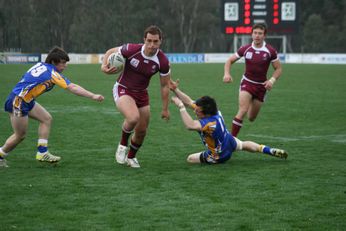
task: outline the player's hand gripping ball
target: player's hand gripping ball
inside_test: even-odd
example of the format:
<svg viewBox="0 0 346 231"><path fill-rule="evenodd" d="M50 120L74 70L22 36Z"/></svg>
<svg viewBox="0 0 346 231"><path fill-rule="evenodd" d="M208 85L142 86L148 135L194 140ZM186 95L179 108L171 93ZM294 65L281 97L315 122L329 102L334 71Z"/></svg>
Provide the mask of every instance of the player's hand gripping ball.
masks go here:
<svg viewBox="0 0 346 231"><path fill-rule="evenodd" d="M118 73L122 71L124 67L125 59L122 55L121 53L117 52L113 53L108 57L109 68L110 67L116 67L116 72L114 73Z"/></svg>

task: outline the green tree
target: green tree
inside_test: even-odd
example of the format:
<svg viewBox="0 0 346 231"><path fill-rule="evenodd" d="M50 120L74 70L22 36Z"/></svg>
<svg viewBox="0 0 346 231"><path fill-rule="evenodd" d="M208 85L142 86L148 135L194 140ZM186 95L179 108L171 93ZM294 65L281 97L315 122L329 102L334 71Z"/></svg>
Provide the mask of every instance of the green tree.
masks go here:
<svg viewBox="0 0 346 231"><path fill-rule="evenodd" d="M321 32L324 27L322 19L320 15L314 14L310 16L309 17L304 27L303 34L304 42L305 46L304 47L304 51L311 52L320 52L323 48L324 41L324 37L320 36Z"/></svg>
<svg viewBox="0 0 346 231"><path fill-rule="evenodd" d="M68 52L83 53L103 53L106 49L129 42L137 43L143 41L143 29L152 24L156 24L161 27L164 33L164 42L161 48L167 52L228 52L233 45L232 36L226 35L221 31L221 1L209 0L169 0L165 1L155 0L146 1L126 0L57 0L0 0L0 51L17 50L24 52L47 52L52 46L57 45L65 48ZM289 52L346 52L345 42L346 38L346 0L298 0L300 10L300 33L289 35Z"/></svg>

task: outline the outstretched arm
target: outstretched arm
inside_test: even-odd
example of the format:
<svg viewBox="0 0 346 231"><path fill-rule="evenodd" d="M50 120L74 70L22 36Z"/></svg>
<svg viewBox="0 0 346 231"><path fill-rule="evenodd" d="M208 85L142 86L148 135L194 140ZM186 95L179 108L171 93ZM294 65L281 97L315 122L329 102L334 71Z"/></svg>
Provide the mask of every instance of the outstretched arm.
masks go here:
<svg viewBox="0 0 346 231"><path fill-rule="evenodd" d="M76 95L86 97L100 102L104 100L104 98L103 96L99 94L95 94L91 92L76 84L72 83L70 83L67 88L67 90Z"/></svg>
<svg viewBox="0 0 346 231"><path fill-rule="evenodd" d="M186 128L190 130L202 131L201 130L202 128L200 122L197 120L193 120L186 110L186 109L183 103L178 97L174 96L171 99L174 104L179 108L181 117Z"/></svg>
<svg viewBox="0 0 346 231"><path fill-rule="evenodd" d="M171 78L170 83L170 90L173 91L176 96L181 100L184 105L192 108L192 105L194 101L185 93L181 91L178 87L179 83L179 79L178 79L175 81L174 82Z"/></svg>

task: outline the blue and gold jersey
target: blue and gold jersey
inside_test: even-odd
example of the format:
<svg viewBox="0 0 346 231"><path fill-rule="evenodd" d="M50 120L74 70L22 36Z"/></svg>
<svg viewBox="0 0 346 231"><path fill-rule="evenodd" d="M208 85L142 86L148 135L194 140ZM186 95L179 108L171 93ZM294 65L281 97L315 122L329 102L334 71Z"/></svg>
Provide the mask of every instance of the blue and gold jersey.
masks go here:
<svg viewBox="0 0 346 231"><path fill-rule="evenodd" d="M57 71L54 65L46 63L39 62L28 70L22 77L22 78L16 85L13 89L12 93L18 96L28 103L42 94L52 89L56 85L66 89L71 82L65 77Z"/></svg>
<svg viewBox="0 0 346 231"><path fill-rule="evenodd" d="M220 111L216 115L198 120L201 123L202 129L199 133L203 143L207 148L210 152L209 153L211 159L216 160L223 158L223 154L228 154L234 151L236 145L234 139L227 129L224 120Z"/></svg>

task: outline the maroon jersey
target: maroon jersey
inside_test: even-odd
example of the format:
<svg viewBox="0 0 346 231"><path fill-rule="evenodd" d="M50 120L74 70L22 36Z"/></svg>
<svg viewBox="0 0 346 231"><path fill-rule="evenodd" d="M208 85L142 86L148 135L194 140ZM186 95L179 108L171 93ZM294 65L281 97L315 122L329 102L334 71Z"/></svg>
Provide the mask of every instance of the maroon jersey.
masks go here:
<svg viewBox="0 0 346 231"><path fill-rule="evenodd" d="M121 54L126 58L124 69L117 81L121 85L125 87L130 90L141 91L147 89L149 83L152 76L158 72L160 73L160 76L166 76L170 74L170 67L169 62L167 58L163 52L159 49L154 56L149 57L144 54L144 44L124 44L120 49Z"/></svg>
<svg viewBox="0 0 346 231"><path fill-rule="evenodd" d="M267 73L270 63L274 61L278 60L277 51L272 47L264 42L262 47L258 48L254 47L253 43L240 47L236 53L237 58L244 57L246 66L245 71L244 78L255 83L264 83L267 79Z"/></svg>

